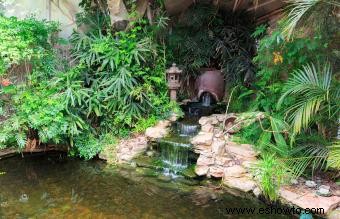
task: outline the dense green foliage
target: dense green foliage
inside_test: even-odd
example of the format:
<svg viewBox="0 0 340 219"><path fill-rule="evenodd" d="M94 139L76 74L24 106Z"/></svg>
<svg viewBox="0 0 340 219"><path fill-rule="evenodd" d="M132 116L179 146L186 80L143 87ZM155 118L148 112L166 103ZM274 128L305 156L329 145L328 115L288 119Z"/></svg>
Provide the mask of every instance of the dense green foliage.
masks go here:
<svg viewBox="0 0 340 219"><path fill-rule="evenodd" d="M199 75L201 68L212 68L221 69L230 83L242 83L245 78L252 76L255 70L251 61L254 51L254 40L251 36L252 29L251 22L245 18L247 17L244 13L237 14L230 12L220 11L218 7L212 6L210 4L195 4L182 15L172 29L168 37L168 53L169 59L181 64L187 77Z"/></svg>
<svg viewBox="0 0 340 219"><path fill-rule="evenodd" d="M278 108L283 103L288 96L291 96L295 100L293 104L286 109L287 120L292 124L294 133L300 133L304 129L308 128L312 121L318 124L320 131L325 137L329 136L325 129L321 130L321 126L325 127L332 128L332 124L336 129L337 127L336 123L334 126L334 121L337 121L340 108L340 90L339 83L337 82L332 83L332 72L329 63L325 63L322 69L316 69L314 65L304 65L302 69L296 70L287 82L284 89L285 91L278 102Z"/></svg>
<svg viewBox="0 0 340 219"><path fill-rule="evenodd" d="M269 200L277 200L279 187L291 178L303 175L310 176L321 170L339 171L340 145L336 136L339 126L340 93L339 84L339 37L336 14L330 13L340 5L334 1L308 0L290 1L287 15L269 34L264 24L254 30L243 14L224 13L217 8L207 4L194 4L181 16L172 18L171 27L166 28L168 19L163 12L163 1L157 1L149 7L154 8L152 21L134 17L135 1L126 2L131 14L131 20L127 27L119 28L111 24L109 13L105 0L95 2L84 0L79 4L84 10L77 15L77 23L83 31L73 33L70 44L74 66L63 65L64 61L59 58L54 48L60 41L55 37L59 26L53 22L39 21L32 17L21 20L0 16L0 148L15 146L22 149L40 144L66 144L71 147L70 154L89 160L100 152L107 143L111 145L120 137L124 137L133 132L141 132L174 110L178 110L177 105L169 102L165 78L165 67L175 61L183 68L187 80L195 79L202 68L216 68L225 73L228 89L232 87L230 112L261 112L264 116L242 130L237 136L241 141L252 143L261 153L261 159L254 172L264 194ZM311 22L309 29L304 26L305 22Z"/></svg>
<svg viewBox="0 0 340 219"><path fill-rule="evenodd" d="M76 34L73 39L75 46L74 56L78 62L83 64L86 76L85 80L88 93L85 97L81 107L87 110L86 115L89 118L96 118L98 125L106 129L119 130L115 128L133 127L137 120L153 112L167 102L164 66L164 61L159 59L157 46L152 42L150 38L143 34L140 26L136 26L128 32L118 32L114 35L109 34L105 36L99 32L98 36L91 36ZM111 115L107 118L102 120L103 116Z"/></svg>
<svg viewBox="0 0 340 219"><path fill-rule="evenodd" d="M339 50L337 44L339 37L331 24L334 23L335 18L325 11L315 12L324 8L334 8L336 5L314 0L291 1L287 16L270 34L265 34L266 26L259 26L253 34L254 37L259 39L257 54L253 60L257 66L256 82L249 88L239 86L235 88L236 95L232 96L231 109L238 111L262 111L266 113L265 118L243 129L238 135L242 140L253 144L261 151L262 159L258 167L257 177L265 196L272 200L276 200L279 186L282 182L282 178L298 177L303 174L307 176L321 170L333 170L337 172L340 168L339 163L334 160L340 155L339 141L336 137L339 125L339 78L338 74ZM314 29L309 29L308 35L302 33L305 29L302 24L307 20L312 21ZM326 32L325 27L317 28L318 22L327 25ZM325 17L318 20L318 16Z"/></svg>
<svg viewBox="0 0 340 219"><path fill-rule="evenodd" d="M48 42L53 40L51 33L56 32L58 27L56 23L52 22L37 21L33 18L28 18L24 20L19 20L14 17L8 18L1 16L0 17L0 76L4 74L12 65L16 65L20 64L24 61L33 61L39 59L45 55L46 51L50 45Z"/></svg>
<svg viewBox="0 0 340 219"><path fill-rule="evenodd" d="M0 17L4 21L0 26L0 38L7 39L11 38L10 43L0 43L2 69L5 81L0 89L1 97L0 143L2 147L18 145L20 149L44 143L68 144L72 147L71 154L89 159L98 154L104 145L108 143L105 136L112 135L119 137L126 136L132 131L139 132L156 123L158 119L168 116L177 105L169 102L166 87L164 49L157 42L156 33L162 26L152 27L143 20L132 23L133 28L126 31L117 31L105 29L100 22L94 22L88 27L87 32L74 33L72 37L72 53L75 67L60 67L62 60L57 56L53 47L57 42L53 37L57 27L56 23L41 22L31 18L20 20L13 18ZM16 76L11 76L8 71L12 65L20 65L27 62L31 64L27 72L18 72L25 77L23 81L15 82ZM83 13L94 15L103 16L103 12L95 14L91 8ZM78 18L78 23L81 25L86 21ZM87 20L96 18L89 16Z"/></svg>

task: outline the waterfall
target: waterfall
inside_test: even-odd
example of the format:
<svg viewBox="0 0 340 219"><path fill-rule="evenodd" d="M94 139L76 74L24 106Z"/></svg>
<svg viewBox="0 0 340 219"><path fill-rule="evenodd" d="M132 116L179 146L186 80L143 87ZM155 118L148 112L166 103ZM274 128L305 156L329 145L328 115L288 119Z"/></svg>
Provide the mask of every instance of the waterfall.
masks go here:
<svg viewBox="0 0 340 219"><path fill-rule="evenodd" d="M161 155L161 159L165 166L163 174L173 177L173 178L177 176L179 172L185 169L189 166L189 158L190 144L186 144L173 142L169 141L161 141L160 143Z"/></svg>
<svg viewBox="0 0 340 219"><path fill-rule="evenodd" d="M204 94L203 92L201 103L202 101L202 105L207 107L211 106L212 102L212 99L210 94L206 92Z"/></svg>
<svg viewBox="0 0 340 219"><path fill-rule="evenodd" d="M173 128L171 135L159 140L158 145L160 153L160 158L164 166L164 172L163 170L164 175L170 176L175 179L180 173L182 171L187 168L191 165L192 155L191 147L190 138L197 133L200 126L196 118L187 118L184 120L176 122L176 124Z"/></svg>
<svg viewBox="0 0 340 219"><path fill-rule="evenodd" d="M178 122L177 125L179 135L184 136L191 136L195 135L198 131L199 125L197 124L190 124L182 122Z"/></svg>

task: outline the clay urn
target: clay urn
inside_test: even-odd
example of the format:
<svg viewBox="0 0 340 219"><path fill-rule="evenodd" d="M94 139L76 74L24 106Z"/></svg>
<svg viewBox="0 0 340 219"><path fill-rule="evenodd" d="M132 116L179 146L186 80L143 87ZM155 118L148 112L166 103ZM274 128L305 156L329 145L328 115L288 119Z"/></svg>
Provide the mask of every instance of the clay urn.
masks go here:
<svg viewBox="0 0 340 219"><path fill-rule="evenodd" d="M223 99L225 90L225 83L223 75L221 71L211 68L203 68L205 69L201 69L201 74L197 79L195 83L197 97L200 99L204 93L209 93L213 98L216 102L220 102Z"/></svg>

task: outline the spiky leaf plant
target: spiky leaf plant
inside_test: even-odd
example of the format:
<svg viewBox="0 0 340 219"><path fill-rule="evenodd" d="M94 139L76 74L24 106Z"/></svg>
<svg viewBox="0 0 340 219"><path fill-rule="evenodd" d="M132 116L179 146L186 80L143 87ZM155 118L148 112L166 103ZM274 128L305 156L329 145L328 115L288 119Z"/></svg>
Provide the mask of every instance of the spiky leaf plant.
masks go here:
<svg viewBox="0 0 340 219"><path fill-rule="evenodd" d="M312 64L304 65L302 69L296 70L286 84L286 90L278 101L278 109L288 96L295 98L295 102L291 106L286 109L286 115L289 122L291 123L294 133L297 134L311 125L312 122L316 122L320 125L329 125L331 121L337 121L339 116L340 88L336 82L332 83L332 71L329 62L321 68L317 68Z"/></svg>

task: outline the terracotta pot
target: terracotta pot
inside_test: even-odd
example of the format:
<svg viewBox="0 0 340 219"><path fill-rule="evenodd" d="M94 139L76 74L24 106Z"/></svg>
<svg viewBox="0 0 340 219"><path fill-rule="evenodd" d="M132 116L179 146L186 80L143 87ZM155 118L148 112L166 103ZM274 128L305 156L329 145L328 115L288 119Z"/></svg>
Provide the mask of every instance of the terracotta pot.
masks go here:
<svg viewBox="0 0 340 219"><path fill-rule="evenodd" d="M223 99L225 90L225 83L223 75L221 71L220 70L212 69L201 69L202 74L198 77L195 84L196 86L196 90L197 98L200 99L204 93L208 93L213 97L216 102L220 102Z"/></svg>

